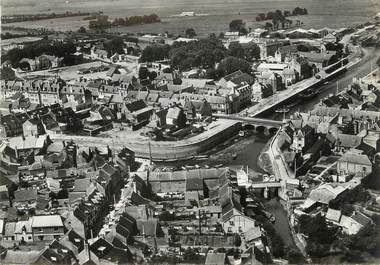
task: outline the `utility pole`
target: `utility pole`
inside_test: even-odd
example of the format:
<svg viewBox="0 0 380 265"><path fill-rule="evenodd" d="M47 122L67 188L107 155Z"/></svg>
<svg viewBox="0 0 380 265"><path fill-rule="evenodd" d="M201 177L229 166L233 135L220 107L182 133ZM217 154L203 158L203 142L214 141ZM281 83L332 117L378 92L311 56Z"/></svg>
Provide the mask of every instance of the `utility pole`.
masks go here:
<svg viewBox="0 0 380 265"><path fill-rule="evenodd" d="M336 90L336 94L340 93L339 92L339 81L337 80Z"/></svg>
<svg viewBox="0 0 380 265"><path fill-rule="evenodd" d="M148 143L149 145L149 151L150 165L152 165L152 155L151 148L151 144L150 139Z"/></svg>

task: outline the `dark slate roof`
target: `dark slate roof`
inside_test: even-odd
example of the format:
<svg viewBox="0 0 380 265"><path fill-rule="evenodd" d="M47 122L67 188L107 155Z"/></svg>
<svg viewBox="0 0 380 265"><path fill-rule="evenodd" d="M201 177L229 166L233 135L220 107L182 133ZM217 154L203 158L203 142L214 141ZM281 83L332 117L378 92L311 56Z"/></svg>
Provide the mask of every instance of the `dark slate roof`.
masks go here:
<svg viewBox="0 0 380 265"><path fill-rule="evenodd" d="M67 233L67 234L69 241L73 243L77 248L79 254L84 248L84 239L72 229Z"/></svg>

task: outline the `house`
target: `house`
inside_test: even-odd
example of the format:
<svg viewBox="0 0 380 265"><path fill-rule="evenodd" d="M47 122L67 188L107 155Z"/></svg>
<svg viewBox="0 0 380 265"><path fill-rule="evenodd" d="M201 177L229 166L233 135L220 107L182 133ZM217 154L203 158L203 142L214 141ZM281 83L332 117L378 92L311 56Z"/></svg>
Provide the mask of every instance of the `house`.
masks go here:
<svg viewBox="0 0 380 265"><path fill-rule="evenodd" d="M337 37L331 33L329 33L325 35L322 39L323 42L326 43L336 43L337 41Z"/></svg>
<svg viewBox="0 0 380 265"><path fill-rule="evenodd" d="M23 126L20 120L13 114L9 114L7 115L0 115L0 127L1 135L4 137L12 137L20 135L23 133Z"/></svg>
<svg viewBox="0 0 380 265"><path fill-rule="evenodd" d="M56 240L53 240L50 244L43 249L40 254L37 258L33 260L32 265L46 264L57 265L72 265L77 264L76 259L75 261L76 258L70 250L63 245L62 245L60 241Z"/></svg>
<svg viewBox="0 0 380 265"><path fill-rule="evenodd" d="M315 133L314 129L310 126L309 125L305 125L300 129L294 132L292 146L290 148L296 152L304 152L310 148L314 142L315 138Z"/></svg>
<svg viewBox="0 0 380 265"><path fill-rule="evenodd" d="M26 136L36 136L41 135L45 133L44 127L40 119L36 117L34 117L28 120L23 123L23 135Z"/></svg>
<svg viewBox="0 0 380 265"><path fill-rule="evenodd" d="M283 83L281 75L270 70L266 70L259 75L257 77L257 81L260 83L266 84L271 86L275 94L276 90L277 91L282 89L283 85Z"/></svg>
<svg viewBox="0 0 380 265"><path fill-rule="evenodd" d="M188 100L188 98L185 102L184 108L184 112L186 113L187 120L200 120L206 117L208 117L212 116L212 108L210 104L206 99L200 100Z"/></svg>
<svg viewBox="0 0 380 265"><path fill-rule="evenodd" d="M166 117L168 109L166 108L161 108L163 109L159 109L154 112L150 119L150 123L147 125L152 128L157 128L157 127L161 128L165 126L166 124Z"/></svg>
<svg viewBox="0 0 380 265"><path fill-rule="evenodd" d="M314 202L318 202L319 203L328 205L328 203L332 200L336 198L344 192L346 191L346 188L340 185L334 184L324 183L316 188L310 192L308 199L309 199Z"/></svg>
<svg viewBox="0 0 380 265"><path fill-rule="evenodd" d="M305 58L309 61L309 65L313 68L314 73L318 72L325 67L329 66L330 64L334 63L334 59L336 54L334 51L327 51L318 53L314 52L300 52L300 56L304 57Z"/></svg>
<svg viewBox="0 0 380 265"><path fill-rule="evenodd" d="M223 96L217 95L212 95L208 96L205 96L206 99L210 104L214 113L222 113L229 114L238 112L238 108L237 104L234 104L234 100L233 96L229 96L227 95Z"/></svg>
<svg viewBox="0 0 380 265"><path fill-rule="evenodd" d="M99 238L89 246L89 250L90 248L90 253L89 257L93 264L101 265L102 264L127 264L132 261L132 257L130 251L126 248L120 248L114 246L103 238Z"/></svg>
<svg viewBox="0 0 380 265"><path fill-rule="evenodd" d="M6 223L5 221L4 228L2 238L5 241L14 241L16 240L15 231L16 223L18 222L8 221Z"/></svg>
<svg viewBox="0 0 380 265"><path fill-rule="evenodd" d="M285 61L285 58L290 58L298 54L298 52L297 45L285 45L280 47L279 47L275 54L275 60L280 63Z"/></svg>
<svg viewBox="0 0 380 265"><path fill-rule="evenodd" d="M60 215L39 215L31 217L33 222L31 224L34 241L51 241L51 240L59 238L64 235L64 226Z"/></svg>
<svg viewBox="0 0 380 265"><path fill-rule="evenodd" d="M121 168L125 170L128 170L135 165L135 153L131 150L125 147L117 154L115 163Z"/></svg>
<svg viewBox="0 0 380 265"><path fill-rule="evenodd" d="M363 214L355 211L352 216L348 217L343 215L340 221L339 225L343 228L343 232L347 233L345 234L353 235L357 233L364 227L372 223L372 221L370 218Z"/></svg>
<svg viewBox="0 0 380 265"><path fill-rule="evenodd" d="M234 188L229 185L231 184L227 183L220 187L218 191L219 195L219 202L222 208L222 212L220 220L222 226L225 233L238 233L242 234L252 229L256 226L255 221L243 213L240 203L240 195L234 192Z"/></svg>
<svg viewBox="0 0 380 265"><path fill-rule="evenodd" d="M347 134L343 134L339 133L338 135L337 133L335 144L335 151L338 152L345 152L360 145L362 138L361 136Z"/></svg>
<svg viewBox="0 0 380 265"><path fill-rule="evenodd" d="M77 256L81 265L81 257L83 256L85 248L85 244L84 239L80 236L73 230L71 228L64 236L60 238L59 243L64 247L68 249L75 255L76 258ZM87 256L87 254L84 255Z"/></svg>
<svg viewBox="0 0 380 265"><path fill-rule="evenodd" d="M15 226L15 240L21 242L33 242L32 224L32 220L30 217L28 220L22 221L18 221Z"/></svg>
<svg viewBox="0 0 380 265"><path fill-rule="evenodd" d="M9 194L7 185L3 185L1 186L0 187L0 205L1 209L3 207L9 207L10 205Z"/></svg>
<svg viewBox="0 0 380 265"><path fill-rule="evenodd" d="M325 215L326 221L333 222L335 224L340 222L342 215L342 214L341 210L337 210L330 208L329 207Z"/></svg>
<svg viewBox="0 0 380 265"><path fill-rule="evenodd" d="M186 126L187 118L186 120L186 115L184 111L181 107L177 106L169 108L166 117L166 124L169 125L173 125L179 127L177 128L182 128Z"/></svg>
<svg viewBox="0 0 380 265"><path fill-rule="evenodd" d="M255 82L253 86L252 84L252 101L255 102L260 102L263 97L264 99L262 90L263 88L263 84L259 83L260 82Z"/></svg>
<svg viewBox="0 0 380 265"><path fill-rule="evenodd" d="M37 205L37 190L31 189L29 190L16 190L14 193L14 198L12 202L13 206L17 211L22 212L33 212Z"/></svg>
<svg viewBox="0 0 380 265"><path fill-rule="evenodd" d="M368 157L365 155L361 154L357 154L350 152L346 152L337 162L337 170L338 174L343 175L350 174L364 176L371 174L372 170L372 164Z"/></svg>
<svg viewBox="0 0 380 265"><path fill-rule="evenodd" d="M305 58L301 56L297 56L296 58L293 58L290 64L290 68L295 70L295 71L297 75L296 81L302 80L310 77L313 75L312 68L309 64L308 60Z"/></svg>

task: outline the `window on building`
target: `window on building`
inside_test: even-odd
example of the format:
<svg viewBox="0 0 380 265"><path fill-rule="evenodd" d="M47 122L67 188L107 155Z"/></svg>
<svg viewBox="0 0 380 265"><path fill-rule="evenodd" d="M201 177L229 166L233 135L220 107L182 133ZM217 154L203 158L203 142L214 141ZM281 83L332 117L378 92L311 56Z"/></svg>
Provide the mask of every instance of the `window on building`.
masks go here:
<svg viewBox="0 0 380 265"><path fill-rule="evenodd" d="M54 227L54 231L58 231L60 229L58 227Z"/></svg>
<svg viewBox="0 0 380 265"><path fill-rule="evenodd" d="M241 232L242 232L242 228L243 227L239 226L238 231Z"/></svg>
<svg viewBox="0 0 380 265"><path fill-rule="evenodd" d="M232 232L232 227L228 227L228 232Z"/></svg>
<svg viewBox="0 0 380 265"><path fill-rule="evenodd" d="M234 226L232 225L234 225L234 221L229 221L230 225Z"/></svg>
<svg viewBox="0 0 380 265"><path fill-rule="evenodd" d="M43 232L43 228L39 228L39 232Z"/></svg>

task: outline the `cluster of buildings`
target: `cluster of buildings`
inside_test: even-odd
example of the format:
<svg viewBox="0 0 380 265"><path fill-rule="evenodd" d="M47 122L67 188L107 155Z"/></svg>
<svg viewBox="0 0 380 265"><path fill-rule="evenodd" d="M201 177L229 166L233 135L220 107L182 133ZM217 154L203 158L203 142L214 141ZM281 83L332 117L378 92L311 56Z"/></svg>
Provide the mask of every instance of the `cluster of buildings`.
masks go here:
<svg viewBox="0 0 380 265"><path fill-rule="evenodd" d="M2 174L6 174L17 186L11 183L0 187L1 198L0 203L1 207L0 218L0 244L6 248L2 254L2 262L13 262L14 255L18 253L22 254L26 251L25 246L33 251L27 261L32 264L41 264L42 260L46 264L82 264L89 260L101 265L103 261L108 261L112 264L123 264L131 258L130 253L126 250L107 242L97 241L89 246L86 240L99 232L106 216L120 196L130 171L136 169L135 157L133 152L125 148L117 154L113 154L110 149L92 148L87 149L79 148L74 142L52 142L47 135L41 136L12 137L2 142L0 147L1 167ZM105 256L111 252L112 260ZM108 251L98 249L106 247Z"/></svg>
<svg viewBox="0 0 380 265"><path fill-rule="evenodd" d="M88 135L94 135L114 128L115 123L119 126L125 126L134 130L147 125L154 128L172 128L181 129L198 121L203 121L214 113L236 113L251 103L253 77L240 71L231 74L216 82L208 80L184 78L181 85L173 84L173 79L166 78L174 74L166 74L157 69L159 77L156 84L146 83L131 76L127 81L117 81L117 84L109 84L104 80L97 80L93 81L81 80L67 82L58 78L44 80L24 81L1 81L1 105L0 134L4 137L21 136L27 137L48 134L64 133L74 129L78 131L82 129ZM111 76L117 75L117 66L109 70Z"/></svg>
<svg viewBox="0 0 380 265"><path fill-rule="evenodd" d="M252 261L268 263L272 258L265 231L253 217L258 206L251 195L244 196L239 190L249 188L243 180L248 177L243 170L238 171L227 168L211 168L174 171L135 171L137 166L133 152L125 148L115 155L110 149L92 148L84 149L73 142L52 142L47 135L38 136L13 137L1 143L0 149L1 161L7 163L9 170L14 169L14 177L19 187L8 185L0 187L0 242L3 252L1 256L2 262L12 262L16 254L24 255L24 251L33 249L28 259L31 264L77 264L85 264L89 262L97 264L124 264L135 261L155 261L174 257L178 260L185 260L184 251L190 248L197 252L200 257L206 260L218 259L224 262ZM8 170L7 175L12 176Z"/></svg>
<svg viewBox="0 0 380 265"><path fill-rule="evenodd" d="M365 201L357 201L352 209L343 209L341 205L350 204L356 198L353 194L367 194L363 188L363 183L377 183L380 163L380 113L374 104L373 97L379 90L379 71L375 70L365 77L360 79L354 79L352 85L340 93L323 100L311 111L307 113L296 113L291 116L289 123L280 130L277 135L274 148L280 152L282 161L287 169L287 174L289 178L284 181L285 188L280 196L285 199L289 213L291 226L296 228L298 224L298 218L303 215L315 216L321 214L329 225L339 227L344 234L353 235L359 232L361 228L374 224L370 216L378 214L379 208L377 203L373 196L362 195ZM306 246L306 240L305 236L294 231L297 240ZM331 106L326 105L336 97L342 100ZM347 105L340 105L346 98L352 98ZM369 98L357 95L357 90L366 95L371 95ZM369 111L368 106L375 109Z"/></svg>

